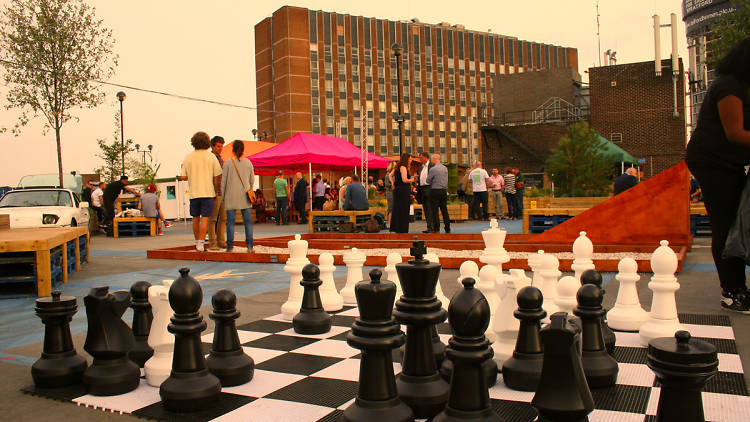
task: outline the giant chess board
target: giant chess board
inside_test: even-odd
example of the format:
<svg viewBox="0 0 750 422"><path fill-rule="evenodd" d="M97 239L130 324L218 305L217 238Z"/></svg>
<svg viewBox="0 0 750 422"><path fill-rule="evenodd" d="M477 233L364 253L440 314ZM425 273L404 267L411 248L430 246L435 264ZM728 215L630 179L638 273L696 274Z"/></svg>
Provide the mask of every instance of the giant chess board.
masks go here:
<svg viewBox="0 0 750 422"><path fill-rule="evenodd" d="M219 405L208 411L181 414L165 411L160 400L159 389L148 385L144 378L136 390L119 396L103 397L87 395L83 385L59 389L39 389L33 386L25 388L25 392L52 399L68 401L100 411L124 413L157 420L187 422L194 421L343 421L343 411L352 403L357 391L360 352L346 344L346 336L358 313L357 308L345 307L343 311L334 314L332 331L319 335L302 335L295 333L290 322L284 320L278 315L239 326L238 333L245 352L256 361L254 378L247 384L223 389ZM610 388L591 390L597 407L589 416L590 421L638 422L655 420L660 388L653 373L646 365L647 349L641 346L638 334L617 332L615 357L619 364L617 384ZM720 372L707 383L702 396L706 420L712 421L747 421L750 404L742 368L729 318L722 315L679 314L680 321L691 334L717 346ZM500 374L497 384L489 390L493 409L508 422L527 422L535 419L536 413L530 404L533 393L510 390L503 383ZM450 327L442 323L437 330L445 343L450 336ZM202 335L204 353L208 353L214 335L210 333ZM398 374L401 365L394 363L394 369Z"/></svg>

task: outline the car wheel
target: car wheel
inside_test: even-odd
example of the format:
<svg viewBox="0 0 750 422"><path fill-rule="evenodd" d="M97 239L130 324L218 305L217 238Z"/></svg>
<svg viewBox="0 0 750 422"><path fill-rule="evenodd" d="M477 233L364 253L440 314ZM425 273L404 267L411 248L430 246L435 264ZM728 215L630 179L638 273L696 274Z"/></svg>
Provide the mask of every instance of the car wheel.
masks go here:
<svg viewBox="0 0 750 422"><path fill-rule="evenodd" d="M70 226L73 227L77 227L77 223L75 219L72 219L71 222Z"/></svg>

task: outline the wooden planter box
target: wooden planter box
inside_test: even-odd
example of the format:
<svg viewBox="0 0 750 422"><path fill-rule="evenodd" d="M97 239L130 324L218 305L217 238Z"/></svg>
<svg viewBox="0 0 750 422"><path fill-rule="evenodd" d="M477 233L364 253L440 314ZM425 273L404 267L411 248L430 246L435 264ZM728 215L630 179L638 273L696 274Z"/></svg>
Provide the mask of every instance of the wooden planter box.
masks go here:
<svg viewBox="0 0 750 422"><path fill-rule="evenodd" d="M468 204L448 204L447 206L449 215L451 220L456 222L468 220Z"/></svg>

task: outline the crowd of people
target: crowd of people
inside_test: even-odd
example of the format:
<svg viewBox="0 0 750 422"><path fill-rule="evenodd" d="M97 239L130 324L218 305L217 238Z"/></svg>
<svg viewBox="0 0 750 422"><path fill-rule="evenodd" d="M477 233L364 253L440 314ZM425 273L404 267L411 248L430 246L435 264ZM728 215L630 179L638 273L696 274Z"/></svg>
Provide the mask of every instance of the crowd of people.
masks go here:
<svg viewBox="0 0 750 422"><path fill-rule="evenodd" d="M494 216L499 219L514 220L523 218L523 197L525 178L518 168L506 167L504 174L500 174L497 168L492 168L492 177L482 167L481 162L476 161L471 169L466 172L458 187L458 197L464 199L469 206L469 219L488 220L490 215L489 204L489 198L493 198L494 208ZM503 199L505 203L505 211L504 208Z"/></svg>

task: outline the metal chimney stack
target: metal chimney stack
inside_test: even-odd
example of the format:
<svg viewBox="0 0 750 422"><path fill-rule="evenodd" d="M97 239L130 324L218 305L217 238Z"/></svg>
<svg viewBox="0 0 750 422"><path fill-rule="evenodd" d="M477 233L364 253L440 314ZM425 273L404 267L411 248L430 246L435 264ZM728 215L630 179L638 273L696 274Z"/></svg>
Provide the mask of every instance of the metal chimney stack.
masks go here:
<svg viewBox="0 0 750 422"><path fill-rule="evenodd" d="M654 49L655 72L656 76L660 76L662 72L661 65L661 48L660 31L661 33L660 17L657 15L653 15L654 44L655 51Z"/></svg>

